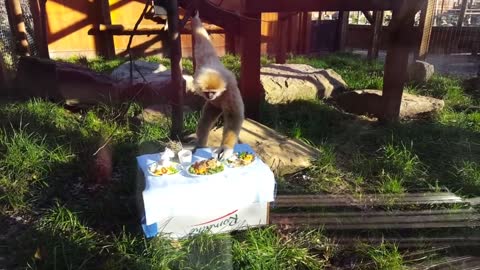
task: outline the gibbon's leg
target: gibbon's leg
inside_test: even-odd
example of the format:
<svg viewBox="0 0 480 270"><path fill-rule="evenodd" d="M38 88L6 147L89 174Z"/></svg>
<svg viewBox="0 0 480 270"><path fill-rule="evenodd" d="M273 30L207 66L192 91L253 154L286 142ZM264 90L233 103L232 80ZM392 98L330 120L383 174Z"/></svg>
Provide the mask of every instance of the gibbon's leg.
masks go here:
<svg viewBox="0 0 480 270"><path fill-rule="evenodd" d="M233 155L233 149L238 140L239 135L240 131L243 121L243 117L241 114L233 112L224 112L224 126L222 142L220 149L215 150L217 155L218 155L218 159L223 160L227 159Z"/></svg>
<svg viewBox="0 0 480 270"><path fill-rule="evenodd" d="M202 112L197 128L196 134L197 136L197 147L195 148L206 147L207 142L210 130L211 130L222 112L222 110L218 108L207 102L204 106Z"/></svg>
<svg viewBox="0 0 480 270"><path fill-rule="evenodd" d="M239 134L242 126L243 121L243 117L239 114L234 112L225 112L224 115L224 126L222 142L222 148L227 149L225 148L233 149L233 148L238 141Z"/></svg>

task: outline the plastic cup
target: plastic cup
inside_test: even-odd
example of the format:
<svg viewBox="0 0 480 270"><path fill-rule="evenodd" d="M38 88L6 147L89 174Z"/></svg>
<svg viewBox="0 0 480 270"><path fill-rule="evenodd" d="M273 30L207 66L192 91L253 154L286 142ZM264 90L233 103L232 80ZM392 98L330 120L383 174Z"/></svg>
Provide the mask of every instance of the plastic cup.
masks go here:
<svg viewBox="0 0 480 270"><path fill-rule="evenodd" d="M181 165L184 166L188 166L192 161L192 152L189 150L184 149L178 152L178 154L179 160Z"/></svg>

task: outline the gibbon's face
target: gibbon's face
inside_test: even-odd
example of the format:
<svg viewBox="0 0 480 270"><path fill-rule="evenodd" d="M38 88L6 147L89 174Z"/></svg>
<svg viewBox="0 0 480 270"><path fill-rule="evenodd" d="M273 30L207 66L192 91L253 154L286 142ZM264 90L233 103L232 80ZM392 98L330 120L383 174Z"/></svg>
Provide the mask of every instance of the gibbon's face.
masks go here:
<svg viewBox="0 0 480 270"><path fill-rule="evenodd" d="M224 89L202 89L201 92L205 99L209 101L211 101L216 99L226 90Z"/></svg>

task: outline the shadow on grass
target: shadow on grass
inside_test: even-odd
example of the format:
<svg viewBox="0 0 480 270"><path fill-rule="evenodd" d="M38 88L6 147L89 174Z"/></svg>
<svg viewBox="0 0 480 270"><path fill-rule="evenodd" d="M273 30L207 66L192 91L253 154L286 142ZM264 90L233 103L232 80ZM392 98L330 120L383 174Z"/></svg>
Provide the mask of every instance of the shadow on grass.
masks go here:
<svg viewBox="0 0 480 270"><path fill-rule="evenodd" d="M381 125L376 122L364 120L355 116L345 114L319 101L299 101L284 105L265 106L264 123L292 137L307 141L321 148L333 148L334 155L333 162L334 167L339 168L342 172L336 172L348 182L352 182L359 177L370 178L362 180L365 190L371 190L370 185L377 181L381 174L389 174L389 167L398 167L407 166L409 161L414 160L417 172L411 175L401 174L395 175L399 183L404 183L407 191L433 190L439 186L470 196L480 196L480 179L475 179L479 175L480 145L480 135L475 128L454 121L450 124L434 120L406 121L389 125ZM395 154L403 158L401 151L406 152L407 157L411 160L401 160L396 165ZM465 164L473 164L470 175L464 173ZM388 147L392 148L393 156L389 156L384 150ZM375 170L374 172L362 173L369 170Z"/></svg>
<svg viewBox="0 0 480 270"><path fill-rule="evenodd" d="M50 110L60 107L53 106L39 112L33 112L23 108L28 105L24 103L15 108L2 108L0 114L2 134L7 142L15 141L16 132L25 137L25 143L16 147L14 153L6 153L7 149L1 149L1 155L10 155L13 170L6 180L17 193L12 193L12 198L3 197L7 212L13 212L7 205L17 199L15 212L42 212L57 203L75 212L80 220L84 221L85 226L105 235L118 235L124 230L138 235L142 232L137 211L135 190L137 178L135 157L143 151L158 151L159 145L155 142L138 145L135 141L135 136L112 141L111 146L111 164L105 164L107 168L112 168L112 176L110 181L98 186L92 177L93 153L98 147L102 136L97 132L86 131L77 116L60 109L64 115L59 116ZM43 232L38 232L31 228L25 228L25 233L32 234L22 245L34 245L41 242ZM43 239L56 239L61 242L62 248L68 248L68 257L80 253L65 240L57 239L58 235L53 234L44 236ZM46 156L29 163L29 157L39 153ZM59 158L58 162L53 157L69 155L71 157L66 159ZM9 195L10 188L5 186L2 191ZM58 152L57 149L66 149ZM17 165L23 163L30 165Z"/></svg>

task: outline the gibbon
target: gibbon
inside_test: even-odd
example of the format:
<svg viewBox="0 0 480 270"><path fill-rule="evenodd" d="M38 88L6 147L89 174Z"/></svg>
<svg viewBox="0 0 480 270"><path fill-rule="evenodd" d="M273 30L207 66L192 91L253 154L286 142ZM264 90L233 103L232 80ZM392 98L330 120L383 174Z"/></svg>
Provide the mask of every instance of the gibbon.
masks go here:
<svg viewBox="0 0 480 270"><path fill-rule="evenodd" d="M198 11L192 18L192 33L194 40L194 58L196 67L193 78L194 87L197 92L206 99L197 128L196 134L198 139L196 148L206 147L208 136L211 130L221 114L223 114L223 121L224 127L222 140L220 148L216 150L219 159L225 159L229 157L233 154L233 147L237 143L239 134L244 118L244 104L234 74L223 66L212 44L211 40L200 19Z"/></svg>

